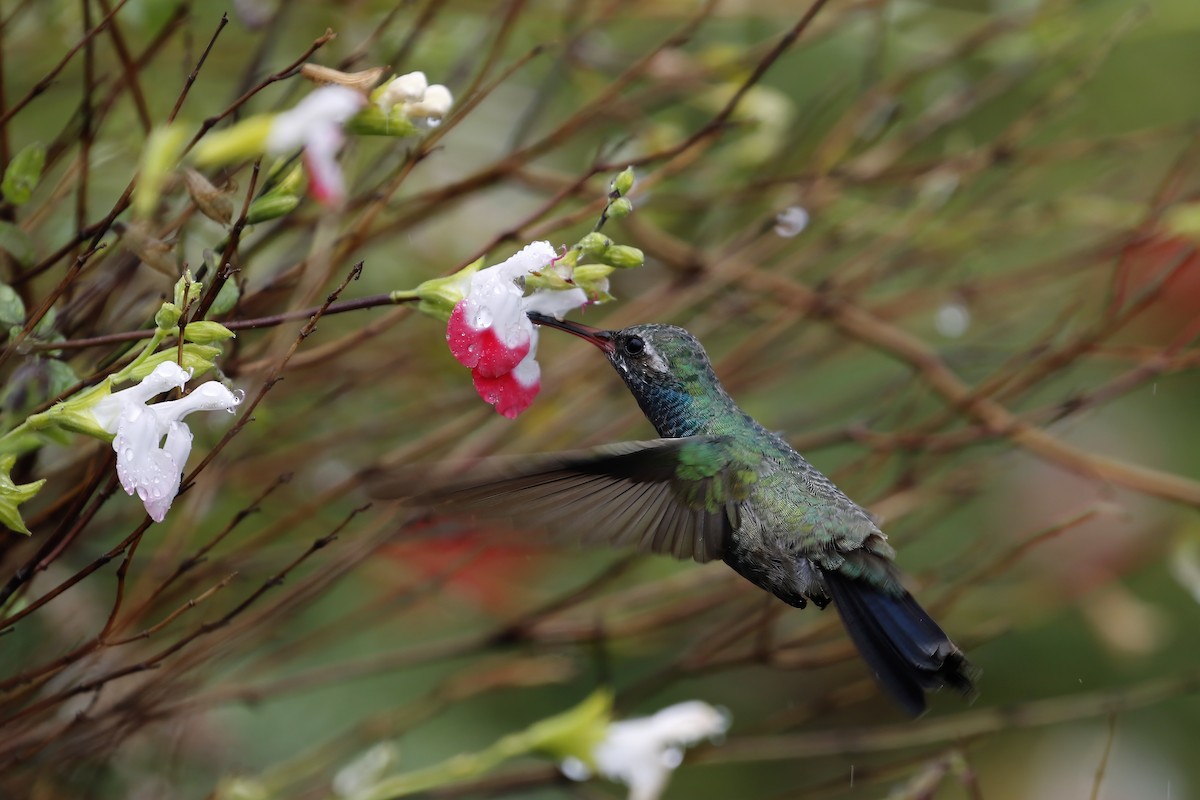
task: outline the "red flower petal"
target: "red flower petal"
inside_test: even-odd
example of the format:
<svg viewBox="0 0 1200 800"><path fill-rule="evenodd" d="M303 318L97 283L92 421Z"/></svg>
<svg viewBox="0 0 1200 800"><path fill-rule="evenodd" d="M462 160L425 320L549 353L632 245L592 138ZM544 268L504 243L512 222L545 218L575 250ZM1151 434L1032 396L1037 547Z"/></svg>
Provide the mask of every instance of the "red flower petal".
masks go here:
<svg viewBox="0 0 1200 800"><path fill-rule="evenodd" d="M540 370L536 369L536 362L533 362L532 377L524 383L518 376L518 372L524 372L528 370L518 370L496 377L482 375L478 370L472 372L475 387L477 392L484 401L495 406L498 413L510 419L514 419L529 406L540 391Z"/></svg>
<svg viewBox="0 0 1200 800"><path fill-rule="evenodd" d="M499 378L511 372L529 353L531 342L528 338L513 348L502 343L492 328L477 329L470 324L468 310L469 299L464 298L455 305L448 323L446 336L449 348L459 362L487 378Z"/></svg>

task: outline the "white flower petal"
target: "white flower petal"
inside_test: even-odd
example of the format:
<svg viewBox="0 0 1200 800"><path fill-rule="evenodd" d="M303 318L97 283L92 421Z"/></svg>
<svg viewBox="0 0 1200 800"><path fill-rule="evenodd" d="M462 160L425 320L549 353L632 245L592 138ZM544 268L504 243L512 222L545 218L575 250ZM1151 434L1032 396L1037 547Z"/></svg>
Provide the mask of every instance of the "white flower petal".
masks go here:
<svg viewBox="0 0 1200 800"><path fill-rule="evenodd" d="M419 70L395 77L376 97L376 103L386 111L398 104L418 102L425 96L428 86L425 74Z"/></svg>
<svg viewBox="0 0 1200 800"><path fill-rule="evenodd" d="M554 247L547 241L536 241L526 246L500 264L482 271L497 270L507 276L512 280L549 267L558 256Z"/></svg>
<svg viewBox="0 0 1200 800"><path fill-rule="evenodd" d="M117 433L117 425L124 409L131 406L142 405L155 396L171 389L182 388L191 377L190 372L184 369L174 362L164 362L139 383L127 389L112 393L108 396L99 400L91 410L100 427L112 434Z"/></svg>
<svg viewBox="0 0 1200 800"><path fill-rule="evenodd" d="M728 716L703 701L691 701L668 707L649 717L632 719L610 724L605 740L595 749L593 755L598 771L606 777L626 784L630 789L630 800L657 800L665 786L671 771L682 762L682 747L723 733L729 728Z"/></svg>
<svg viewBox="0 0 1200 800"><path fill-rule="evenodd" d="M560 291L551 291L545 290L539 291L523 299L524 311L534 311L561 319L566 313L587 303L588 299L586 293L581 289L575 288L570 290Z"/></svg>
<svg viewBox="0 0 1200 800"><path fill-rule="evenodd" d="M317 89L309 94L291 109L277 115L267 136L266 149L271 154L280 155L309 144L314 130L333 124L340 128L347 120L361 109L367 100L359 93L344 86L331 85Z"/></svg>
<svg viewBox="0 0 1200 800"><path fill-rule="evenodd" d="M405 104L404 110L409 119L424 120L427 127L437 127L441 121L449 112L453 104L453 97L448 88L442 85L434 85L429 87L420 101Z"/></svg>

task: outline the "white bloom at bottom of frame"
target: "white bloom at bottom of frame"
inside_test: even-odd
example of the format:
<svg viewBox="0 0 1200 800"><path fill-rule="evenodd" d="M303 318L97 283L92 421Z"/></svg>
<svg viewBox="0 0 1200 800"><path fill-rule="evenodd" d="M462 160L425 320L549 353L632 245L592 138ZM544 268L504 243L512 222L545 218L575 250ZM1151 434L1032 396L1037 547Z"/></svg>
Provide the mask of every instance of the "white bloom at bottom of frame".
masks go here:
<svg viewBox="0 0 1200 800"><path fill-rule="evenodd" d="M592 757L596 772L611 780L625 784L629 787L629 800L657 800L665 788L673 770L682 763L684 748L704 740L725 734L730 722L728 714L702 701L689 701L668 707L649 717L637 718L611 723L604 738L593 750ZM574 780L584 780L592 776L592 770L579 758L567 758L560 764L564 774Z"/></svg>
<svg viewBox="0 0 1200 800"><path fill-rule="evenodd" d="M215 381L206 382L181 399L148 405L147 401L157 395L174 388L183 388L191 374L172 362L162 363L138 385L112 394L98 403L91 411L102 428L115 435L111 445L117 455L117 473L122 486L129 495L137 494L150 517L158 523L163 520L180 488L182 473L193 443L193 435L182 418L195 411L225 410L232 413L244 397Z"/></svg>

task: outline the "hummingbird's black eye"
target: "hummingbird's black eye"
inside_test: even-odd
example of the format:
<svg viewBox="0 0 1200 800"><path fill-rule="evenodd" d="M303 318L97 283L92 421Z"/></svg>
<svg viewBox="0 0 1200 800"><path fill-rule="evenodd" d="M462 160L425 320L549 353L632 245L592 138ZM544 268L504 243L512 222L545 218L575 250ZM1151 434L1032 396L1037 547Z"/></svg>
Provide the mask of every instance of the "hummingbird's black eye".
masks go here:
<svg viewBox="0 0 1200 800"><path fill-rule="evenodd" d="M623 350L626 355L635 357L642 354L645 348L645 343L640 337L634 336L626 340L623 345Z"/></svg>

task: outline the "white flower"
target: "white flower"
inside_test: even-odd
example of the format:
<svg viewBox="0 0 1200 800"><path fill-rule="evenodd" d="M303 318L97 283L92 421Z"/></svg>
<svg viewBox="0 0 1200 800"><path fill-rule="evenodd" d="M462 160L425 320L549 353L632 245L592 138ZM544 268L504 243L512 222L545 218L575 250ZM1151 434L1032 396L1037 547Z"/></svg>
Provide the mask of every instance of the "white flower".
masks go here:
<svg viewBox="0 0 1200 800"><path fill-rule="evenodd" d="M365 98L358 92L342 86L332 85L316 89L291 109L275 116L268 133L265 146L268 154L281 155L302 147L313 195L319 201L327 204L339 202L344 195L344 181L336 157L344 141L343 125L366 104Z"/></svg>
<svg viewBox="0 0 1200 800"><path fill-rule="evenodd" d="M682 761L684 748L705 739L722 735L728 728L730 722L727 714L702 701L689 701L668 707L649 717L631 719L610 724L605 737L591 754L598 773L611 780L623 783L629 787L629 800L658 800L668 781L671 773ZM583 761L569 757L560 765L565 775L575 780L590 778L591 771Z"/></svg>
<svg viewBox="0 0 1200 800"><path fill-rule="evenodd" d="M548 268L558 256L550 242L538 241L527 246L504 262L471 274L465 297L454 306L447 328L447 342L454 357L472 370L475 388L480 396L505 416L514 418L531 404L540 389L540 368L536 360L537 330L527 317L527 312L535 311L561 318L566 312L587 303L587 293L578 288L561 291L540 290L526 298L521 282L525 275Z"/></svg>
<svg viewBox="0 0 1200 800"><path fill-rule="evenodd" d="M437 127L449 112L453 103L453 97L448 88L439 84L429 85L423 72L417 71L396 77L375 95L375 102L386 113L399 106L402 115L416 123L428 128Z"/></svg>
<svg viewBox="0 0 1200 800"><path fill-rule="evenodd" d="M174 388L183 388L191 375L173 362L163 362L139 384L101 399L91 410L99 425L114 436L112 446L117 455L117 470L122 486L129 495L137 493L151 518L158 522L163 520L180 488L182 472L194 439L187 425L180 420L197 410L224 410L232 412L243 398L216 381L204 383L182 399L146 405L152 397Z"/></svg>

